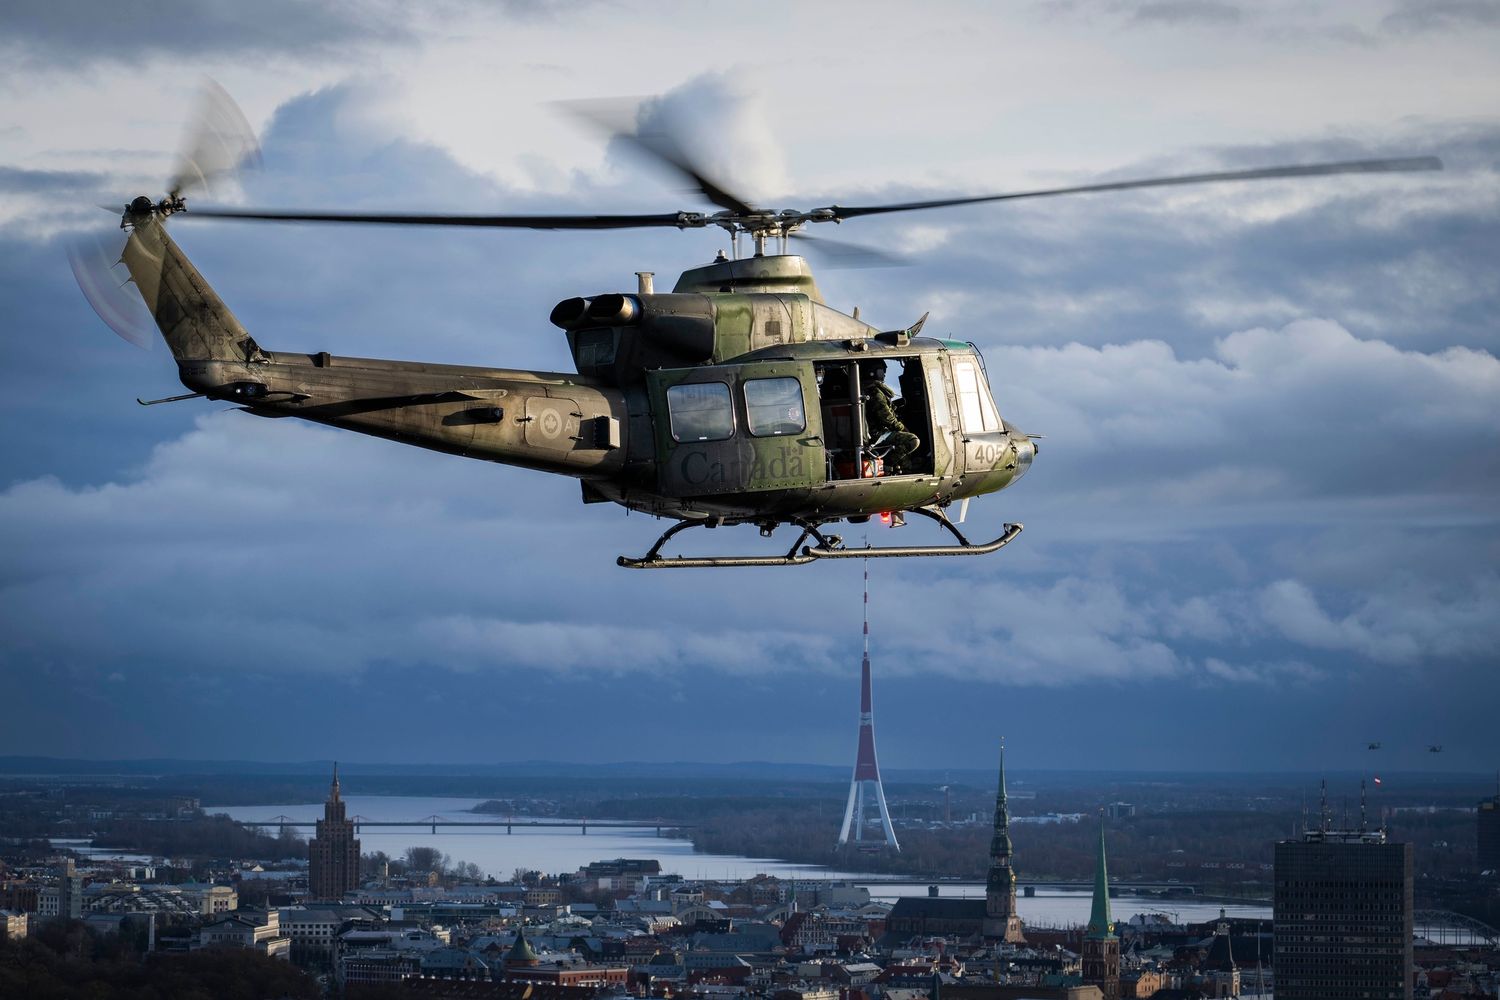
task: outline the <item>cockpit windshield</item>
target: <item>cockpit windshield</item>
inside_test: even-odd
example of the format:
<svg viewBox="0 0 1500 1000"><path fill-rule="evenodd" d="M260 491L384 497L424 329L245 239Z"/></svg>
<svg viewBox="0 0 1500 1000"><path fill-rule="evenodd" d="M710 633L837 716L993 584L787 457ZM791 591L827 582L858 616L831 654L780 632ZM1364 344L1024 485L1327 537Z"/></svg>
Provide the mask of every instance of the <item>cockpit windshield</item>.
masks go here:
<svg viewBox="0 0 1500 1000"><path fill-rule="evenodd" d="M977 358L970 356L958 356L953 361L954 376L963 426L969 432L984 432L999 431L1003 428L986 381L982 376Z"/></svg>

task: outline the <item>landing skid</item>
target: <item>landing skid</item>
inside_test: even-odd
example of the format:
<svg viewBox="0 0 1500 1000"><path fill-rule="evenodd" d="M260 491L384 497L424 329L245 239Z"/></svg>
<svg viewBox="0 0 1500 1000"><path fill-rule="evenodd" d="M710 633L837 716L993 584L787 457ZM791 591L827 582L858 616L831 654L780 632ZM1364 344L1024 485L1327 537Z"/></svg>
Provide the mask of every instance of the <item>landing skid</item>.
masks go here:
<svg viewBox="0 0 1500 1000"><path fill-rule="evenodd" d="M809 548L831 551L839 550L843 544L841 536L822 534L814 524L799 520L789 522L802 530L783 556L670 557L661 556L660 551L663 545L676 534L693 527L717 527L720 522L684 521L673 526L661 535L645 556L638 558L617 556L617 565L626 568L644 569L772 566L803 565L813 561L815 557L806 553ZM802 547L802 543L811 536L818 542L816 546ZM799 554L798 548L803 547L803 552Z"/></svg>
<svg viewBox="0 0 1500 1000"><path fill-rule="evenodd" d="M1003 535L988 543L976 544L968 540L941 511L927 508L915 508L907 512L920 514L936 521L956 539L956 545L922 546L866 546L854 549L846 548L840 535L823 534L815 523L795 518L788 523L802 530L783 555L759 556L677 557L661 556L660 551L666 542L679 533L693 527L717 527L721 522L683 521L666 530L643 557L618 556L617 566L634 569L744 567L804 565L819 559L981 555L995 552L1013 540L1024 529L1020 523L1006 524ZM811 537L817 544L803 545Z"/></svg>
<svg viewBox="0 0 1500 1000"><path fill-rule="evenodd" d="M938 556L969 556L993 553L1011 542L1024 529L1021 523L1006 524L1004 533L998 538L985 544L974 544L939 510L919 506L906 512L923 515L937 522L955 538L958 544L943 546L871 546L855 549L803 546L802 554L810 558L872 558Z"/></svg>

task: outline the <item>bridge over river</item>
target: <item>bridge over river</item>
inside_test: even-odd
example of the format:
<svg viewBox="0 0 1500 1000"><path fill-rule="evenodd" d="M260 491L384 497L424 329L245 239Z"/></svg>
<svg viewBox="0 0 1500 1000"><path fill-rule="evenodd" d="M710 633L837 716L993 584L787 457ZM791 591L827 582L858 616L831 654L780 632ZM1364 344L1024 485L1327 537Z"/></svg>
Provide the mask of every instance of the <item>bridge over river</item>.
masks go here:
<svg viewBox="0 0 1500 1000"><path fill-rule="evenodd" d="M909 876L885 876L871 875L859 877L857 881L863 885L897 888L904 887L930 887L964 889L982 889L987 885L984 879L955 879L950 877L916 878ZM1197 894L1199 890L1197 885L1180 882L1137 881L1110 880L1111 892ZM1079 891L1092 891L1094 884L1093 880L1062 880L1028 879L1023 876L1017 881L1021 889Z"/></svg>
<svg viewBox="0 0 1500 1000"><path fill-rule="evenodd" d="M412 820L382 820L356 815L348 818L355 824L356 834L363 828L428 828L434 836L440 828L504 828L508 835L516 830L547 829L578 829L581 835L587 835L590 828L604 829L654 830L657 837L662 835L664 830L693 830L695 825L662 820L645 820L641 821L573 819L541 820L507 818L503 819L452 819L435 814ZM244 826L264 830L273 828L279 831L301 828L314 828L319 819L299 819L284 814L264 819L238 821Z"/></svg>

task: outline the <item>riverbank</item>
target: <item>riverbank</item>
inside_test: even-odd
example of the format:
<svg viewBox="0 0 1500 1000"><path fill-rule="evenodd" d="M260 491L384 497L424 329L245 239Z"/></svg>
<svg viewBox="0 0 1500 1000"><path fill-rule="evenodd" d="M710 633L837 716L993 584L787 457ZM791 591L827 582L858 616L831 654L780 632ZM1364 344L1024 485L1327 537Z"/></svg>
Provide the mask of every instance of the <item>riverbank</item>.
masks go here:
<svg viewBox="0 0 1500 1000"><path fill-rule="evenodd" d="M590 828L587 835L574 830L515 827L509 835L503 827L434 827L424 817L465 818L481 800L452 798L357 796L344 796L348 815L410 823L399 827L364 827L359 832L362 852L380 851L399 858L411 846L430 846L455 858L473 862L489 875L508 880L518 868L557 874L573 872L592 862L620 857L655 859L667 873L690 879L743 880L762 873L786 879L853 882L868 888L874 898L890 901L901 896L927 896L929 882L917 878L902 886L882 882L880 874L858 864L844 866L780 860L772 857L696 852L690 840L655 836L654 827L631 830ZM1118 914L1123 920L1137 912L1163 913L1189 923L1213 918L1223 905L1231 916L1269 920L1270 909L1265 904L1224 902L1199 896L1171 899L1122 895ZM1071 926L1087 922L1091 896L1087 889L1042 891L1018 899L1019 913L1035 926ZM316 815L304 807L273 804L224 808L236 820L274 825L278 815L310 820ZM983 880L963 882L948 879L932 882L943 897L983 898Z"/></svg>

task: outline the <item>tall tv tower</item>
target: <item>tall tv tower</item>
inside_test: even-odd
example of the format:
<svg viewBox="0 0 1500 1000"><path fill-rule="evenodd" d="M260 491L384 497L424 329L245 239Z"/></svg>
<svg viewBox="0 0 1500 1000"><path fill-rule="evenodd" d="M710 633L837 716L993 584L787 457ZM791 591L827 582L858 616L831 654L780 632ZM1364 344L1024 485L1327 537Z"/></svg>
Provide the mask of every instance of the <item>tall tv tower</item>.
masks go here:
<svg viewBox="0 0 1500 1000"><path fill-rule="evenodd" d="M900 850L891 820L878 769L873 729L871 669L869 652L868 587L868 562L866 558L864 567L863 653L861 679L861 697L857 756L842 828L838 840L839 847L852 841L859 846L865 844L866 811L877 806L883 835L884 846L896 851Z"/></svg>

